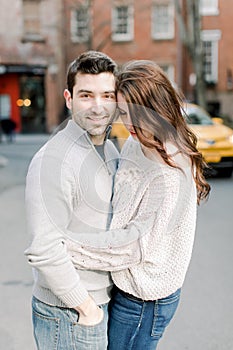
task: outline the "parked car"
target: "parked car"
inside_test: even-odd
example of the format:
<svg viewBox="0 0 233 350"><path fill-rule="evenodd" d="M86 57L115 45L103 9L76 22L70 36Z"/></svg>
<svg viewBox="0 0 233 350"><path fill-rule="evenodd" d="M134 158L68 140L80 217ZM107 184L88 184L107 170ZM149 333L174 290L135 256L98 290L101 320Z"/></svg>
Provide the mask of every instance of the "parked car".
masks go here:
<svg viewBox="0 0 233 350"><path fill-rule="evenodd" d="M223 120L220 118L211 118L208 112L197 105L189 103L184 103L184 116L190 128L195 134L198 140L197 147L202 154L206 162L210 167L210 174L217 173L225 177L231 177L233 170L233 130L225 125L223 125ZM119 118L113 125L111 135L110 137L114 140L117 146L121 149L129 134L128 132Z"/></svg>
<svg viewBox="0 0 233 350"><path fill-rule="evenodd" d="M206 111L199 106L194 104L186 103L184 105L184 109L187 116L187 122L192 130L196 135L198 140L197 147L202 154L206 162L214 172L216 172L222 176L227 177L231 177L233 170L233 130L225 125L223 125L223 120L220 118L211 118L207 111Z"/></svg>

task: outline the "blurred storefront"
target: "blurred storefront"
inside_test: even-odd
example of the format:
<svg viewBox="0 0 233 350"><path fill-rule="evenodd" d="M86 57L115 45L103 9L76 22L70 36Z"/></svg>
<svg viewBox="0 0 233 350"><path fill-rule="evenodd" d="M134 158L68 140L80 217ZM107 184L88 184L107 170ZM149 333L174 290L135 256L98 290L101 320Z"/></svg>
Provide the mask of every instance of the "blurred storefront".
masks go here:
<svg viewBox="0 0 233 350"><path fill-rule="evenodd" d="M46 68L42 66L24 65L1 65L0 70L1 74L0 79L0 116L1 120L10 119L16 123L16 131L26 133L40 133L46 131L45 114L46 107L45 105L44 84Z"/></svg>

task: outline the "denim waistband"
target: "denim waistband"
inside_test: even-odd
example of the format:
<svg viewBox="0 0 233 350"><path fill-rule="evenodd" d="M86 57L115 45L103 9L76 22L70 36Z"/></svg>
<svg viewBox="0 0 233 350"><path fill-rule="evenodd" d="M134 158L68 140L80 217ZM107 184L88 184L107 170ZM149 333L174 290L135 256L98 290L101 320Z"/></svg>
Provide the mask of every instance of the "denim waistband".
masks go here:
<svg viewBox="0 0 233 350"><path fill-rule="evenodd" d="M148 302L151 300L144 300L133 295L129 293L125 292L118 288L115 290L120 293L123 296L134 301L141 302L141 303L144 302Z"/></svg>

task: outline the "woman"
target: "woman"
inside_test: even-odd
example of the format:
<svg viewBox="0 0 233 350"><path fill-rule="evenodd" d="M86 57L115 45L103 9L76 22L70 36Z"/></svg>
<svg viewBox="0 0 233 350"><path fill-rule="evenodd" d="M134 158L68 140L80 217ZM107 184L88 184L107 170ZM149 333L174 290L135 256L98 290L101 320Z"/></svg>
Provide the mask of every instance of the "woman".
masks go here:
<svg viewBox="0 0 233 350"><path fill-rule="evenodd" d="M87 244L80 246L68 241L73 248L75 262L86 268L112 271L112 278L116 288L112 298L109 316L109 350L156 349L159 340L174 314L178 304L181 290L191 257L196 223L196 204L208 196L210 188L203 175L205 164L201 155L196 148L196 138L189 129L182 114L182 102L172 85L160 67L151 61L138 60L127 63L122 69L118 77L117 91L118 107L123 121L131 135L124 145L115 182L113 204L113 217L110 230L105 234L80 235L80 241Z"/></svg>

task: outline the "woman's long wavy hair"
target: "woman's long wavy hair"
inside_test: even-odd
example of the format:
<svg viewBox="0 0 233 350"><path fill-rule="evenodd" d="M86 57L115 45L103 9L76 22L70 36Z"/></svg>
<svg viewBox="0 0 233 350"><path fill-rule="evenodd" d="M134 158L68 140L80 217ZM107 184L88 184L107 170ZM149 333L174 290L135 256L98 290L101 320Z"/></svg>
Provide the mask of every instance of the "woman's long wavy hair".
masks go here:
<svg viewBox="0 0 233 350"><path fill-rule="evenodd" d="M157 64L152 61L143 60L129 61L125 66L123 66L118 75L117 86L117 92L120 92L125 99L128 105L131 120L138 138L141 143L149 148L156 148L162 158L169 166L179 168L174 162L171 157L166 151L165 145L168 140L175 144L181 153L189 157L191 161L192 171L195 181L197 189L197 200L198 205L202 199L207 198L210 190L210 186L206 181L203 172L206 167L206 164L201 154L196 148L197 138L188 127L182 112L182 99L173 86L163 71ZM154 139L148 139L144 132L145 128L154 135Z"/></svg>

